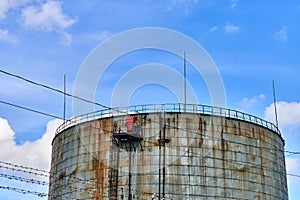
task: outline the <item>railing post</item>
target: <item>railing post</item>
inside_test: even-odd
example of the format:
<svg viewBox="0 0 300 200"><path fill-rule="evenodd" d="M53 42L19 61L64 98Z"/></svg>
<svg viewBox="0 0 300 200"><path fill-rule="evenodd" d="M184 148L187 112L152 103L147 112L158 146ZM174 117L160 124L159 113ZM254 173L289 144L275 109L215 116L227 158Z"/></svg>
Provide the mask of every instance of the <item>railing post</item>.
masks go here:
<svg viewBox="0 0 300 200"><path fill-rule="evenodd" d="M262 126L272 130L280 134L279 128L272 123L258 117L242 112L225 108L216 107L204 105L194 104L171 103L169 104L149 104L130 106L126 108L126 112L122 111L119 107L114 108L110 108L94 112L88 113L76 117L70 118L72 119L66 121L58 127L55 134L57 134L70 127L79 123L85 122L90 119L95 119L100 118L106 115L111 116L115 114L129 114L131 111L144 113L149 112L184 112L182 111L191 112L197 114L201 114L220 115L220 117L227 117L232 118L239 119L255 123Z"/></svg>

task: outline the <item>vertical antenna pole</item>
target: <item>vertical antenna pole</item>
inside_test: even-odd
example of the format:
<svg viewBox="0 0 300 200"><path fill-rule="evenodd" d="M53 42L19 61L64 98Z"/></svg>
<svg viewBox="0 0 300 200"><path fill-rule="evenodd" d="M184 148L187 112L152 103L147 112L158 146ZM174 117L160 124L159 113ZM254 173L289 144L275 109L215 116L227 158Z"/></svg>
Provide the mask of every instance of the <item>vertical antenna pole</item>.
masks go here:
<svg viewBox="0 0 300 200"><path fill-rule="evenodd" d="M186 102L187 104L186 99L187 98L186 91L186 53L184 50L184 111L186 111Z"/></svg>
<svg viewBox="0 0 300 200"><path fill-rule="evenodd" d="M132 154L132 141L130 141L129 144L129 168L128 183L128 200L132 200L131 187L131 181L132 177L131 170Z"/></svg>
<svg viewBox="0 0 300 200"><path fill-rule="evenodd" d="M272 80L273 86L273 93L274 107L275 115L276 125L278 129L278 117L277 113L276 98L275 87L274 80Z"/></svg>
<svg viewBox="0 0 300 200"><path fill-rule="evenodd" d="M158 190L158 199L160 200L161 198L161 147L162 135L161 130L162 132L161 128L162 130L162 121L161 114L160 112L159 123L159 178L158 183L159 181Z"/></svg>
<svg viewBox="0 0 300 200"><path fill-rule="evenodd" d="M63 114L64 124L66 121L66 76L64 73L64 105Z"/></svg>
<svg viewBox="0 0 300 200"><path fill-rule="evenodd" d="M164 118L163 133L163 181L162 185L163 183L162 187L163 185L162 192L162 199L165 199L165 184L166 168L165 164L166 162L166 145L165 147L166 143L166 114L164 111Z"/></svg>

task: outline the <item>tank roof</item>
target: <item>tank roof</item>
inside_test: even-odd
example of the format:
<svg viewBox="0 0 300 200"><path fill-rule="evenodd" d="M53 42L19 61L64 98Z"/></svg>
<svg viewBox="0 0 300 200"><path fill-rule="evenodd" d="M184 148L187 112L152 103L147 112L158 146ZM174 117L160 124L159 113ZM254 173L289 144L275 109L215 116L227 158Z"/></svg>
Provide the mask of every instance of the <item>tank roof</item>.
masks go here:
<svg viewBox="0 0 300 200"><path fill-rule="evenodd" d="M150 104L138 105L126 107L118 107L100 110L98 111L92 112L77 116L65 121L64 123L57 128L56 133L57 134L75 125L94 120L104 118L117 116L139 114L156 113L160 112L179 113L189 113L214 116L223 117L250 122L261 126L269 129L281 135L279 128L274 124L259 117L239 111L231 109L225 108L216 107L207 105L193 104L171 103L167 103L165 104Z"/></svg>

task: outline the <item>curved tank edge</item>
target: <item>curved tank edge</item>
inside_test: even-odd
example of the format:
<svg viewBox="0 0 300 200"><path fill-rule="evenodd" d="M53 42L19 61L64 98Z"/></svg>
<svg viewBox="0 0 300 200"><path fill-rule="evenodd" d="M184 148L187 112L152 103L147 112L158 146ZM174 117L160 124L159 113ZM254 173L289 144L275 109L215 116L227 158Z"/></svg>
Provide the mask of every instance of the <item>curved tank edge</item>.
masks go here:
<svg viewBox="0 0 300 200"><path fill-rule="evenodd" d="M78 125L81 125L85 123L90 123L94 121L107 119L117 117L121 115L116 115L118 116L98 117L100 118L93 119L79 123L73 125L59 132L56 132L56 133L51 143L52 146L54 141L59 135L60 135L68 130L73 128ZM273 130L273 129L267 127L257 123L240 119L229 117L224 117L227 119L239 121L244 122L265 128L278 135L282 141L284 146L285 146L285 141L281 134L278 127L278 132ZM196 114L202 116L212 116L221 117L223 116L215 115L203 114L188 112L165 112L167 113L180 114ZM132 115L133 116L149 114L149 113L136 113L134 114L124 114L124 116ZM155 112L152 112L151 114L155 114ZM156 112L156 113L160 113L158 112Z"/></svg>

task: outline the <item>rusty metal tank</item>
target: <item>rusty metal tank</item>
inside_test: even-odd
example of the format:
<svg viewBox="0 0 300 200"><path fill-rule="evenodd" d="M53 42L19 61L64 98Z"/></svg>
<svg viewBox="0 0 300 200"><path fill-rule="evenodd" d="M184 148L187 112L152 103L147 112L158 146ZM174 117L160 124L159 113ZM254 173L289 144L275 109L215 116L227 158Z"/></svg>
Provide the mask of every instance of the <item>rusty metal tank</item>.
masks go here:
<svg viewBox="0 0 300 200"><path fill-rule="evenodd" d="M271 123L254 116L233 110L200 105L165 104L163 105L149 105L135 106L122 109L108 109L76 117L68 121L59 127L53 142L49 195L49 199L91 199L95 200L168 199L176 200L223 199L288 200L286 173L284 153L284 141L277 127Z"/></svg>

